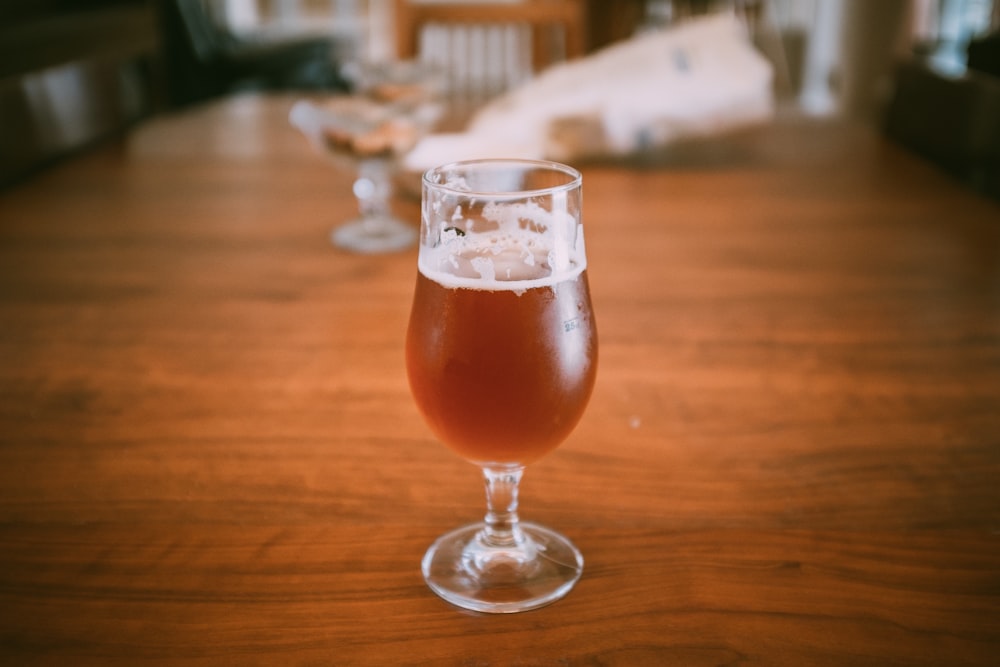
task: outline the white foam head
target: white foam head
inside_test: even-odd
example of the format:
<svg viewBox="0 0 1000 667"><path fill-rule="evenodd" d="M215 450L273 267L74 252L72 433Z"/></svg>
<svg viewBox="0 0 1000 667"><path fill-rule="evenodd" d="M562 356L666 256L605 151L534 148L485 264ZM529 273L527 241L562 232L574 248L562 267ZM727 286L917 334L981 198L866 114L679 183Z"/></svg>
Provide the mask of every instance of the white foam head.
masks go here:
<svg viewBox="0 0 1000 667"><path fill-rule="evenodd" d="M575 169L553 162L526 160L477 160L455 163L432 169L424 174L421 232L418 265L424 275L445 286L479 289L521 291L574 278L587 267L581 216L582 177Z"/></svg>

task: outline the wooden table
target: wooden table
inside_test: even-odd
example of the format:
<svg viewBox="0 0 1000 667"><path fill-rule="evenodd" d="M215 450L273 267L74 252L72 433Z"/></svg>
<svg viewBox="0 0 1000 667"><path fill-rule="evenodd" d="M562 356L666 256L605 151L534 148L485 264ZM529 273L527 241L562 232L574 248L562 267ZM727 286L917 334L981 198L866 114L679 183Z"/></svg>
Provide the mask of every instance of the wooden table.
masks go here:
<svg viewBox="0 0 1000 667"><path fill-rule="evenodd" d="M122 145L96 151L0 194L0 663L15 665L353 665L849 665L988 665L1000 659L1000 205L978 197L864 127L791 122L635 165L593 164L585 167L585 211L592 291L601 335L600 377L589 410L569 442L527 472L521 516L562 529L586 554L585 576L567 598L545 609L507 616L478 615L453 609L426 589L418 567L423 551L438 534L483 515L479 472L433 440L411 401L401 359L415 270L415 250L387 256L353 256L328 244L328 229L352 213L351 174L323 162L286 124L291 99L246 97L147 123ZM417 221L418 202L401 199L397 210Z"/></svg>

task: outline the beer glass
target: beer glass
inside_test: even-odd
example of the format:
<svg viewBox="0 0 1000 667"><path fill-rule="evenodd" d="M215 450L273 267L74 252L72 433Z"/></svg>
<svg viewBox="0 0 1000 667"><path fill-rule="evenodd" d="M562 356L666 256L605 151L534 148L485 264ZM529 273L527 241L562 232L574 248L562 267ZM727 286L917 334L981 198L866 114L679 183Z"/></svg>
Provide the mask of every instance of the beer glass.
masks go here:
<svg viewBox="0 0 1000 667"><path fill-rule="evenodd" d="M329 236L334 245L353 252L374 254L398 251L412 246L417 234L412 225L392 214L390 203L393 193L395 169L399 156L412 149L418 140L436 123L443 110L439 100L442 84L436 70L410 60L390 63L354 63L348 73L355 91L353 95L338 95L322 101L299 100L290 110L290 122L306 136L318 150L338 164L357 170L352 189L357 201L359 216L336 227Z"/></svg>
<svg viewBox="0 0 1000 667"><path fill-rule="evenodd" d="M414 400L434 435L460 456L483 469L488 507L484 520L442 535L427 551L421 565L428 587L452 604L475 611L505 613L534 609L563 597L580 577L584 560L575 546L558 532L518 518L518 487L524 468L558 446L574 428L583 413L596 379L597 336L588 287L581 210L581 174L572 168L552 162L520 160L480 160L454 163L427 171L422 179L422 211L416 284L406 343L407 372Z"/></svg>

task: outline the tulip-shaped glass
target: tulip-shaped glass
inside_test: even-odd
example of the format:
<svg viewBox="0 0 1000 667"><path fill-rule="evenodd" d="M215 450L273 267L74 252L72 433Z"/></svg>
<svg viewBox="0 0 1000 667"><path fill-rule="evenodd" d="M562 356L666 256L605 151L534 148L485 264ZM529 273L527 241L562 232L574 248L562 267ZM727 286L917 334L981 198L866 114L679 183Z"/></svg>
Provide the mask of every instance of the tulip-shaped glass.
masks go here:
<svg viewBox="0 0 1000 667"><path fill-rule="evenodd" d="M338 247L358 253L381 253L398 251L412 246L416 236L415 227L393 215L390 204L393 193L393 178L398 158L411 149L423 134L430 130L441 114L439 77L435 71L411 62L357 65L350 70L356 94L332 97L324 101L301 100L294 105L290 113L290 122L306 136L319 150L339 164L356 170L357 176L352 188L358 204L359 216L335 228L331 233L331 241Z"/></svg>
<svg viewBox="0 0 1000 667"><path fill-rule="evenodd" d="M407 374L417 406L437 438L484 472L487 510L484 521L456 529L435 541L421 563L425 580L433 591L456 606L483 612L517 612L535 608L562 598L582 575L583 557L569 539L543 526L518 520L518 486L524 468L561 444L581 418L594 386L597 363L597 335L589 292L581 213L582 175L570 167L551 162L518 160L480 160L451 164L428 171L423 178L417 279L406 343Z"/></svg>

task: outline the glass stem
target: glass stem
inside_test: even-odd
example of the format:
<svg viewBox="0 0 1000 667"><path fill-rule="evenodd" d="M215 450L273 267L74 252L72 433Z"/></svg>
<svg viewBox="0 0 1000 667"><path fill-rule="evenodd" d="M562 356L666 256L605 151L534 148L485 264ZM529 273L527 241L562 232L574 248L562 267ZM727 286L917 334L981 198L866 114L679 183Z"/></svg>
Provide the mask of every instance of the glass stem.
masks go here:
<svg viewBox="0 0 1000 667"><path fill-rule="evenodd" d="M388 165L385 160L374 159L361 161L358 177L354 184L353 189L357 199L362 219L371 220L387 216L389 212L389 203L392 193L392 184Z"/></svg>
<svg viewBox="0 0 1000 667"><path fill-rule="evenodd" d="M518 511L518 499L519 485L523 472L523 467L501 469L483 468L487 505L484 527L480 535L480 541L488 547L501 548L518 548L524 543L524 537L519 524Z"/></svg>

